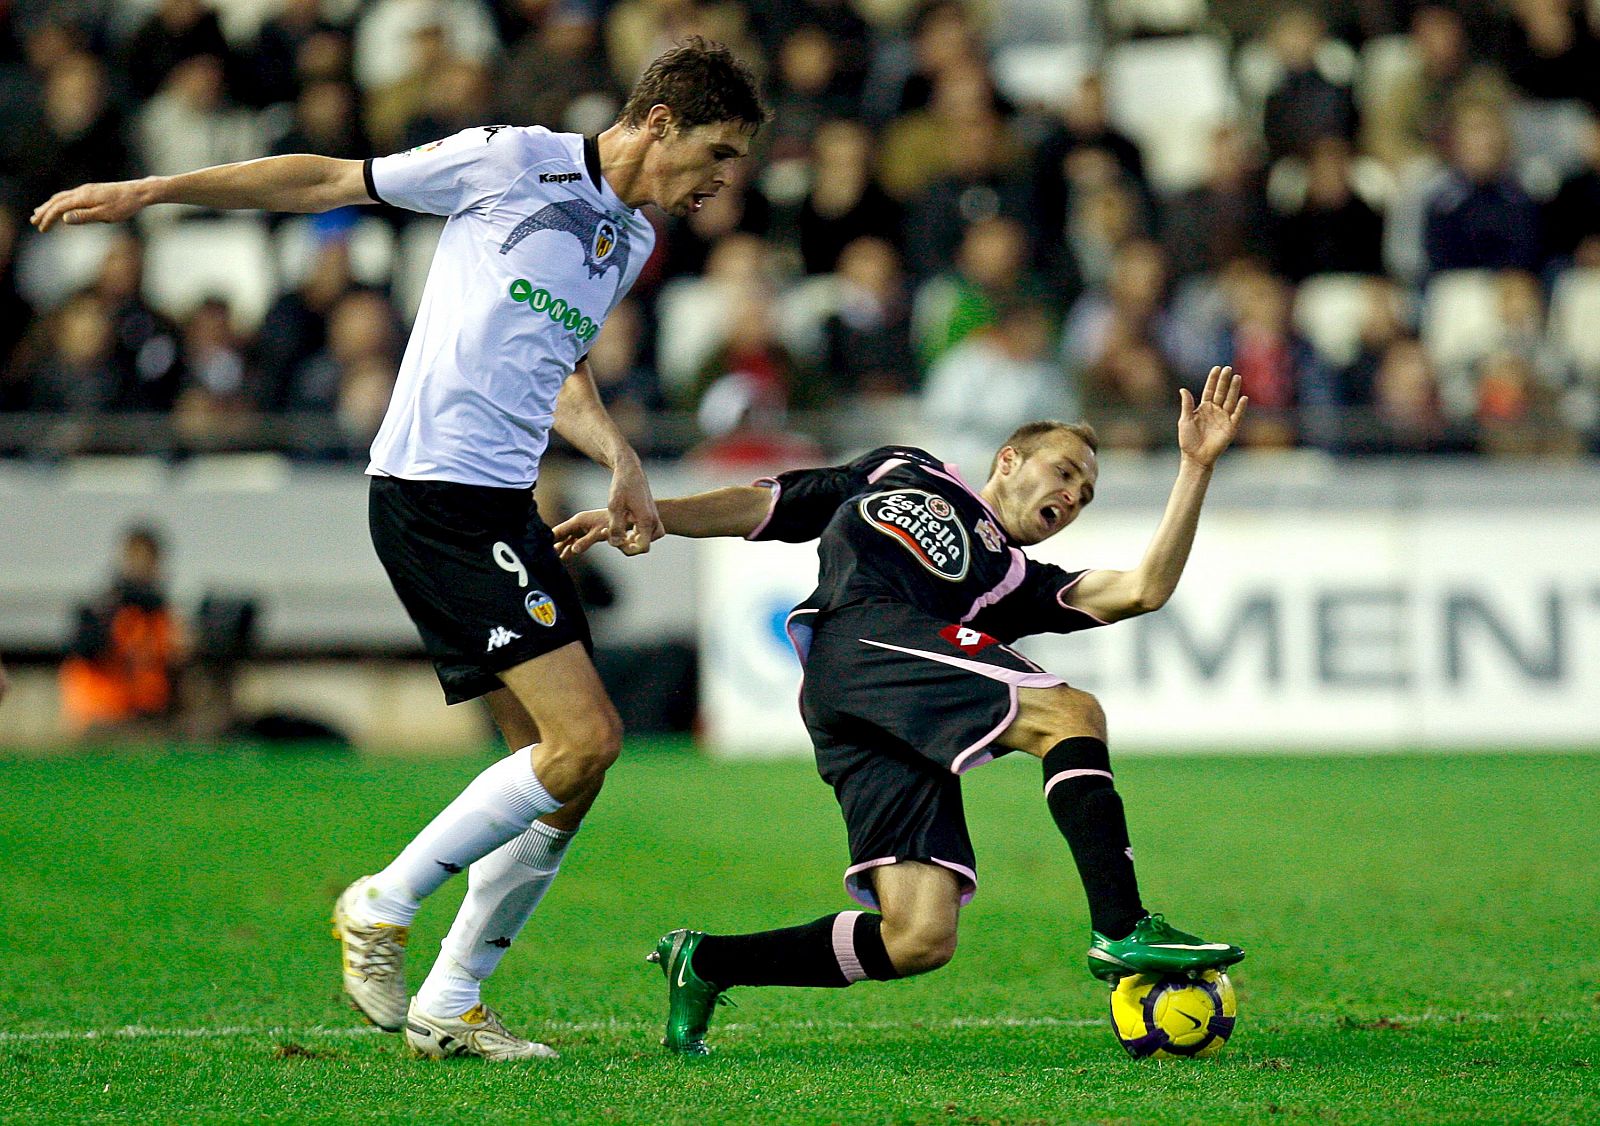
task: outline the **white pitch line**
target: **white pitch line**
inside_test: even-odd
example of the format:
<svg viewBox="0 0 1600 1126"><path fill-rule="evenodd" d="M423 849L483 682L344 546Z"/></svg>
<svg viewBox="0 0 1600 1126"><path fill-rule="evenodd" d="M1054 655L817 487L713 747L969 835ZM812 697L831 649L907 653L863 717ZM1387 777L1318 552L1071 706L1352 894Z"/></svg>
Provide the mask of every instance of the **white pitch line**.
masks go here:
<svg viewBox="0 0 1600 1126"><path fill-rule="evenodd" d="M0 1044L77 1041L183 1039L217 1039L247 1037L291 1038L353 1038L386 1034L370 1026L292 1028L284 1026L226 1026L187 1028L157 1028L135 1025L105 1030L49 1030L0 1033ZM1104 1018L1002 1017L960 1017L943 1020L785 1020L723 1023L718 1026L721 1031L835 1030L898 1031L949 1029L978 1029L1081 1028L1098 1027L1106 1023ZM1428 1012L1405 1015L1356 1016L1349 1014L1319 1014L1265 1019L1255 1023L1267 1028L1329 1026L1346 1019L1364 1025L1384 1021L1398 1025L1503 1022L1506 1014ZM586 1022L545 1022L537 1028L542 1032L588 1033L607 1031L643 1032L657 1029L658 1022L609 1020ZM1541 1013L1541 1020L1571 1023L1584 1018L1585 1014L1571 1013Z"/></svg>

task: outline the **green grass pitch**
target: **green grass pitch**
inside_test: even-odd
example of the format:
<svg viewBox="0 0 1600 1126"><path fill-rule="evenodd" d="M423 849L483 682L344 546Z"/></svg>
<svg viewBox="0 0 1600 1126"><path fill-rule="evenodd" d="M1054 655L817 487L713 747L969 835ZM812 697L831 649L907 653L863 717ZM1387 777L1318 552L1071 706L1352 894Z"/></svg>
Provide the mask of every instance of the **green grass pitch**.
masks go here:
<svg viewBox="0 0 1600 1126"><path fill-rule="evenodd" d="M683 923L721 931L791 924L842 908L843 833L830 794L804 761L728 765L641 743L628 749L552 893L487 993L514 1027L556 1044L561 1061L496 1066L411 1060L398 1038L365 1030L342 1002L326 916L338 888L381 863L478 769L477 761L188 752L0 762L0 1122L415 1121L579 1122L966 1123L1596 1122L1600 1111L1600 755L1126 758L1119 765L1147 901L1184 926L1241 942L1251 954L1237 972L1240 1029L1217 1060L1135 1064L1116 1046L1105 1020L1106 993L1083 970L1087 915L1067 851L1048 821L1034 764L1007 760L968 776L969 813L980 855L980 894L964 914L961 948L951 966L923 979L837 991L739 990L713 1026L713 1057L670 1059L657 1047L664 992L659 970L640 961L660 932ZM425 906L412 939L414 983L429 965L461 891L458 881Z"/></svg>

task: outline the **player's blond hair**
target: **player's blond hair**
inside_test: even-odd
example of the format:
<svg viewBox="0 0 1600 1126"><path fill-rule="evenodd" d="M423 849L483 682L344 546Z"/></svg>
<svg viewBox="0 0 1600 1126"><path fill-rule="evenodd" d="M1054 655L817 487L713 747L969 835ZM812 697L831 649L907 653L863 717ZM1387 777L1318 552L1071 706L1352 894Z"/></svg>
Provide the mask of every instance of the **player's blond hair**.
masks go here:
<svg viewBox="0 0 1600 1126"><path fill-rule="evenodd" d="M1039 449L1053 435L1060 432L1070 433L1080 438L1092 452L1098 452L1098 437L1092 425L1081 422L1071 423L1050 419L1032 421L1019 426L1003 443L992 459L990 471L991 477L997 467L1000 450L1010 446L1025 460Z"/></svg>

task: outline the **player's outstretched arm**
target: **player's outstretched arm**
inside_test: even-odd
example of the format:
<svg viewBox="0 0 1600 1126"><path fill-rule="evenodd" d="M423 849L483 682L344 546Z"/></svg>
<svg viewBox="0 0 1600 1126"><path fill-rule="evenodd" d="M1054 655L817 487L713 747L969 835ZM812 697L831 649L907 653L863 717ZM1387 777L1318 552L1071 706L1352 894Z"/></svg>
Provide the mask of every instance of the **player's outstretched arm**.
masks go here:
<svg viewBox="0 0 1600 1126"><path fill-rule="evenodd" d="M1088 572L1068 593L1066 601L1104 621L1114 621L1159 609L1173 594L1190 553L1202 505L1216 461L1232 442L1249 401L1242 393L1242 379L1228 367L1213 367L1197 404L1186 388L1182 390L1178 434L1181 457L1179 472L1163 517L1138 567L1130 571L1097 570Z"/></svg>
<svg viewBox="0 0 1600 1126"><path fill-rule="evenodd" d="M772 503L772 490L761 486L737 486L717 489L685 497L665 499L658 502L658 510L666 533L689 538L733 537L746 538L768 518ZM604 509L579 513L552 529L562 558L572 558L608 537L609 515Z"/></svg>
<svg viewBox="0 0 1600 1126"><path fill-rule="evenodd" d="M162 203L188 204L219 209L255 209L302 213L321 212L341 206L374 202L366 187L362 161L296 154L221 165L173 176L153 176L135 180L87 184L57 193L34 210L30 222L43 233L59 222L68 225L126 221L146 207Z"/></svg>

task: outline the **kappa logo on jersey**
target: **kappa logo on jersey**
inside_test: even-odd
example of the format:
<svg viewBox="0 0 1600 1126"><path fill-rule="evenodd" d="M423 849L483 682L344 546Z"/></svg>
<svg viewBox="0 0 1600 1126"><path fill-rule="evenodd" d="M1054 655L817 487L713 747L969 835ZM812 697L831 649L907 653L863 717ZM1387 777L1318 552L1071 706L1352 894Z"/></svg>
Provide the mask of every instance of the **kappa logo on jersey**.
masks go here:
<svg viewBox="0 0 1600 1126"><path fill-rule="evenodd" d="M546 628L553 626L557 618L558 612L554 599L541 590L534 589L527 594L524 601L525 609L534 622Z"/></svg>
<svg viewBox="0 0 1600 1126"><path fill-rule="evenodd" d="M996 644L998 639L971 627L959 625L952 625L939 630L939 636L943 639L970 654L979 652L991 645Z"/></svg>
<svg viewBox="0 0 1600 1126"><path fill-rule="evenodd" d="M497 626L493 628L489 632L486 652L492 652L516 639L520 639L521 635L504 627Z"/></svg>
<svg viewBox="0 0 1600 1126"><path fill-rule="evenodd" d="M871 495L859 501L858 510L869 525L901 542L924 567L947 581L958 582L966 577L971 557L966 531L956 519L952 506L942 498L923 490L895 490Z"/></svg>
<svg viewBox="0 0 1600 1126"><path fill-rule="evenodd" d="M993 521L986 517L976 523L975 529L985 548L992 552L1001 553L1004 547L1004 537Z"/></svg>
<svg viewBox="0 0 1600 1126"><path fill-rule="evenodd" d="M517 224L500 248L501 255L507 254L526 238L539 230L552 230L566 233L576 237L582 247L589 276L597 278L613 267L619 270L619 278L626 275L629 256L629 248L625 229L615 216L607 215L580 199L568 199L549 204Z"/></svg>
<svg viewBox="0 0 1600 1126"><path fill-rule="evenodd" d="M542 184L556 184L576 182L582 178L582 174L577 172L569 173L544 173L539 175L538 182Z"/></svg>

